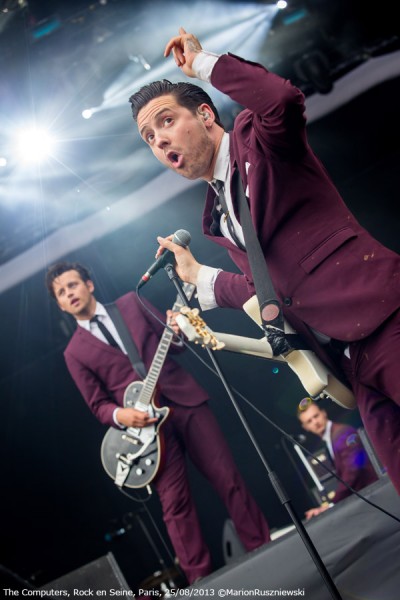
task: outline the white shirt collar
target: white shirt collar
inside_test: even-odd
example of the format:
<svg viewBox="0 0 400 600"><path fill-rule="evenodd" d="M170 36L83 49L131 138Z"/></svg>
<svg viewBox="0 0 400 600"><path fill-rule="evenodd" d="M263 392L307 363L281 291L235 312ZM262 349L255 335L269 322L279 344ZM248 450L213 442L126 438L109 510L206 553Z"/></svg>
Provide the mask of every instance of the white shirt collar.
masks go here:
<svg viewBox="0 0 400 600"><path fill-rule="evenodd" d="M107 317L109 315L108 314L105 308L100 302L96 301L96 306L94 315L103 316ZM78 325L90 332L91 330L90 323L90 319L81 320L77 320Z"/></svg>
<svg viewBox="0 0 400 600"><path fill-rule="evenodd" d="M217 179L226 182L228 178L229 168L230 163L229 144L230 141L229 134L230 133L224 132L221 141L218 153L214 170L213 179Z"/></svg>

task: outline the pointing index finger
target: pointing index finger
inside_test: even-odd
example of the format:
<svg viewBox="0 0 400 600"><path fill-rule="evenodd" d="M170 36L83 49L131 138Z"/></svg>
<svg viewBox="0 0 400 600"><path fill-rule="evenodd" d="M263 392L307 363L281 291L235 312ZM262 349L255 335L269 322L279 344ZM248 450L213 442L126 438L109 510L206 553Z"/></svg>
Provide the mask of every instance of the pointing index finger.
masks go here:
<svg viewBox="0 0 400 600"><path fill-rule="evenodd" d="M181 36L188 34L183 27L179 27L179 35L172 38L170 40L166 45L164 52L164 57L168 57L170 54L172 49L174 49L176 55L178 52L178 59L183 59L183 51L184 41Z"/></svg>

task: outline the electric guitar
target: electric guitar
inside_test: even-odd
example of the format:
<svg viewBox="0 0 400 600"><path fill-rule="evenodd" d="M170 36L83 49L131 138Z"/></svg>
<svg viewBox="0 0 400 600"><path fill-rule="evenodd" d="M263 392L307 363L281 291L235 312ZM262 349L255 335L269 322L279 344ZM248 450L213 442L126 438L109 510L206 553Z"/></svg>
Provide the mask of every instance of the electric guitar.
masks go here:
<svg viewBox="0 0 400 600"><path fill-rule="evenodd" d="M162 407L158 405L159 392L157 388L157 382L174 334L167 326L164 330L148 373L144 381L135 381L128 385L124 394L124 406L147 412L151 418L157 418L157 422L142 428L129 426L126 430L110 427L104 437L101 446L101 458L104 469L119 487L141 488L149 485L163 466L163 452L164 444L162 428L171 411L169 407ZM192 296L195 289L194 284L183 284L183 290L188 298ZM182 306L182 301L178 295L172 310L176 313Z"/></svg>
<svg viewBox="0 0 400 600"><path fill-rule="evenodd" d="M353 410L356 406L356 402L352 391L332 374L328 368L312 350L292 350L284 355L274 356L272 349L265 336L261 339L257 339L211 331L199 315L199 311L195 309L190 310L186 307L181 307L181 313L176 319L180 328L189 340L211 348L215 350L224 349L228 351L248 354L268 359L277 362L287 364L296 374L309 395L315 399L328 397L344 408ZM246 313L261 327L262 324L257 297L253 296L242 306ZM285 333L296 333L292 327L285 321Z"/></svg>

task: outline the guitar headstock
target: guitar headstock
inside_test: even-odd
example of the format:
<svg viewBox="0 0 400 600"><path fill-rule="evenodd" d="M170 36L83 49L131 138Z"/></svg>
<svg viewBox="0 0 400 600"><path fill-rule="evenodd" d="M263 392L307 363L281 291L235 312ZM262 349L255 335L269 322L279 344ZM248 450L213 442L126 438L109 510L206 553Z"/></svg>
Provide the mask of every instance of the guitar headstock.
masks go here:
<svg viewBox="0 0 400 600"><path fill-rule="evenodd" d="M199 343L204 347L209 347L213 350L220 350L224 348L225 344L219 341L209 329L203 319L199 315L199 310L196 308L191 308L184 306L180 308L180 313L176 318L179 327L189 340L195 343Z"/></svg>

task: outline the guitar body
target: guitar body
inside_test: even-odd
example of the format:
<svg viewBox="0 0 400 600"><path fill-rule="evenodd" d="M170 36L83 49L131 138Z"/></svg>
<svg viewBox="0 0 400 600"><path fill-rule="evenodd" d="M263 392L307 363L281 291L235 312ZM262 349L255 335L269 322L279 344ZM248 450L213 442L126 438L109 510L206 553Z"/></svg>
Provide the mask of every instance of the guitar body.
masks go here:
<svg viewBox="0 0 400 600"><path fill-rule="evenodd" d="M124 400L124 406L148 412L150 416L159 418L157 423L141 428L130 427L124 430L110 427L103 439L101 450L101 458L104 469L119 487L126 486L132 488L141 488L149 485L161 470L163 465L164 443L162 428L172 409L166 407L160 407L157 402L159 395L157 389L150 404L146 405L141 402L141 397L145 384L141 381L135 381L128 385L125 391Z"/></svg>

